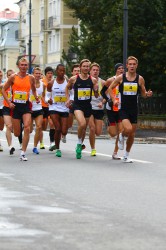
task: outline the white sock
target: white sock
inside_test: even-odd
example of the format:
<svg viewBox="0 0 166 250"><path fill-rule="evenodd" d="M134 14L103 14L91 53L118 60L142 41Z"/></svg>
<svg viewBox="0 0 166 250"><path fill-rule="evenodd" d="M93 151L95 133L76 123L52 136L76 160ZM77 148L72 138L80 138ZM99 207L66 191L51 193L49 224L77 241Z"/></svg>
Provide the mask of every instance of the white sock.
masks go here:
<svg viewBox="0 0 166 250"><path fill-rule="evenodd" d="M25 152L23 151L21 151L21 155L25 155Z"/></svg>
<svg viewBox="0 0 166 250"><path fill-rule="evenodd" d="M129 151L128 153L125 149L124 156L125 157L127 158L129 155Z"/></svg>
<svg viewBox="0 0 166 250"><path fill-rule="evenodd" d="M80 138L78 138L78 144L82 144L82 139Z"/></svg>

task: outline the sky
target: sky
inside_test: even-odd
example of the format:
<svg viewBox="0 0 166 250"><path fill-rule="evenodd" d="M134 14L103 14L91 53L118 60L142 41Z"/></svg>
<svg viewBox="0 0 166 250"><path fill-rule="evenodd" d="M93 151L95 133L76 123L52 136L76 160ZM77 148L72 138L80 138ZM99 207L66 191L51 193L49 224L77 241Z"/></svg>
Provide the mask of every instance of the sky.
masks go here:
<svg viewBox="0 0 166 250"><path fill-rule="evenodd" d="M5 8L9 8L9 9L14 11L19 12L19 8L17 4L13 4L15 3L19 1L20 0L0 0L0 11L4 10Z"/></svg>

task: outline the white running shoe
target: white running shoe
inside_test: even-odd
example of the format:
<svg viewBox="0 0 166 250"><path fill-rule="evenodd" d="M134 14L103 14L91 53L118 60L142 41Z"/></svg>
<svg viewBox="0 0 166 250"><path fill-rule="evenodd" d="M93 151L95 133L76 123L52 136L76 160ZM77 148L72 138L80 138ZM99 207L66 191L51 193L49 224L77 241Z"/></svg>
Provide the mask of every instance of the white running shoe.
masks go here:
<svg viewBox="0 0 166 250"><path fill-rule="evenodd" d="M121 160L121 157L119 156L117 156L119 155L114 153L112 156L112 159L115 160Z"/></svg>
<svg viewBox="0 0 166 250"><path fill-rule="evenodd" d="M123 137L121 132L119 135L118 144L118 148L121 150L125 149L124 148L124 135Z"/></svg>
<svg viewBox="0 0 166 250"><path fill-rule="evenodd" d="M123 162L126 163L133 163L133 161L129 158L124 156L123 158Z"/></svg>
<svg viewBox="0 0 166 250"><path fill-rule="evenodd" d="M26 155L20 155L20 160L23 161L28 161L28 159L24 156Z"/></svg>

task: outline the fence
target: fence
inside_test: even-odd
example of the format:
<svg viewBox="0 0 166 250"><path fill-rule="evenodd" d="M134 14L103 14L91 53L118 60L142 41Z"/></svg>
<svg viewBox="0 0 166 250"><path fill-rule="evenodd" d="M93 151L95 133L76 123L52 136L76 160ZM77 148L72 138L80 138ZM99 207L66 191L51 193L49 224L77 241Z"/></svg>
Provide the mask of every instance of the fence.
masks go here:
<svg viewBox="0 0 166 250"><path fill-rule="evenodd" d="M166 96L154 96L150 98L146 98L146 99L140 96L139 95L138 102L138 109L139 115L152 115L161 116L166 115Z"/></svg>

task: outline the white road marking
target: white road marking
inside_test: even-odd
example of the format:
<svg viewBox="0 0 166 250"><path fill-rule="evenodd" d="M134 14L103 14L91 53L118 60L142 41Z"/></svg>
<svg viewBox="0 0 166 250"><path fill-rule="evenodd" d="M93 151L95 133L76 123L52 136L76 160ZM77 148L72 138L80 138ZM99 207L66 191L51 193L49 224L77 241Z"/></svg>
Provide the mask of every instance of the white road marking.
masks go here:
<svg viewBox="0 0 166 250"><path fill-rule="evenodd" d="M135 159L132 158L133 162L138 162L143 163L152 164L153 162L141 160ZM98 155L106 157L112 158L112 156L107 154L99 153L97 151L97 155ZM82 151L85 153L89 154L92 152L84 150ZM45 144L44 146L47 148L49 148L49 146ZM33 143L29 142L29 144L33 145ZM1 139L3 140L1 141L7 141L5 140ZM71 150L74 151L75 153L75 150Z"/></svg>
<svg viewBox="0 0 166 250"><path fill-rule="evenodd" d="M132 158L133 162L147 163L150 164L153 162L141 160L135 159ZM107 154L99 153L97 151L97 155L103 156L106 157L112 158L112 156ZM84 151L86 150L82 151L88 154L92 153L89 151ZM121 158L122 160L122 157Z"/></svg>

